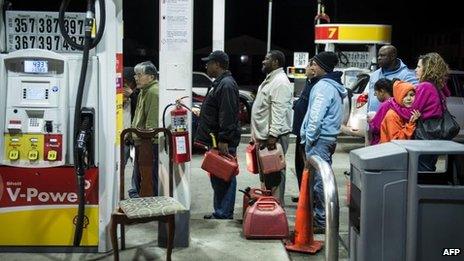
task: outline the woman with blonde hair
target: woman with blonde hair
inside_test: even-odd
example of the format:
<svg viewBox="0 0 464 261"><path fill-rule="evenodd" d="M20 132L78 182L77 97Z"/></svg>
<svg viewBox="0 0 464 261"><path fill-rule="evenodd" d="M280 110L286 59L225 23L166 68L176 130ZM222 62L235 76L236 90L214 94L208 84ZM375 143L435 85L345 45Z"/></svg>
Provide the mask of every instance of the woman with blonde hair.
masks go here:
<svg viewBox="0 0 464 261"><path fill-rule="evenodd" d="M414 102L410 108L401 107L397 105L393 105L398 115L405 120L410 119L413 111L416 110L421 113L421 120L424 121L443 117L443 113L446 105L446 97L451 95L446 85L447 78L449 73L449 67L442 57L438 53L432 52L419 57L416 70L415 70L419 83L416 87L416 96ZM422 155L419 164L419 170L435 171L436 156L432 155Z"/></svg>

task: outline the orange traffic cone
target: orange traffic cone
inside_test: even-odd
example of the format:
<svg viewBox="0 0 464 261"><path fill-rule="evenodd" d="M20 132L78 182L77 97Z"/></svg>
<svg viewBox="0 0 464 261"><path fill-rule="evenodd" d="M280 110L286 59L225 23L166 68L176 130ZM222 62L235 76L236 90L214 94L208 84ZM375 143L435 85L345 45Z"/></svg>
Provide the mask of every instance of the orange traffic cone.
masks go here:
<svg viewBox="0 0 464 261"><path fill-rule="evenodd" d="M322 249L323 241L315 241L313 236L312 219L312 203L311 196L309 192L309 183L310 171L305 168L303 173L297 209L295 223L295 227L294 238L292 242L286 242L285 248L290 251L309 253L313 254Z"/></svg>

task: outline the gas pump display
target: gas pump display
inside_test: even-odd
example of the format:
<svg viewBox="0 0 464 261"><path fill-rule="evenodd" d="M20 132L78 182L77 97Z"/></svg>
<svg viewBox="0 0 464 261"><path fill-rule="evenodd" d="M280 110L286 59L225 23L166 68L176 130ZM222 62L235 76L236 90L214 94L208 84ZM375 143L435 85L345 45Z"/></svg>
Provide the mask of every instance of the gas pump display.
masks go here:
<svg viewBox="0 0 464 261"><path fill-rule="evenodd" d="M23 49L37 48L59 52L76 52L78 50L69 45L60 34L59 25L58 12L7 11L5 13L6 23L7 51L13 51ZM73 40L82 44L84 40L84 25L85 13L73 13L67 12L66 15L65 25Z"/></svg>

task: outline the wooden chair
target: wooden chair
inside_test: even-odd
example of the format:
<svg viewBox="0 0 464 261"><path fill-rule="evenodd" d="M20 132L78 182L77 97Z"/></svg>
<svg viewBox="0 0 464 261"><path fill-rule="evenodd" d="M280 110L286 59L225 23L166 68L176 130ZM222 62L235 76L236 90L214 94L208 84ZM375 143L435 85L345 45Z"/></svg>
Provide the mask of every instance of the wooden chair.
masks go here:
<svg viewBox="0 0 464 261"><path fill-rule="evenodd" d="M160 128L148 131L132 128L122 130L121 137L121 146L120 153L121 157L120 164L120 199L118 208L112 213L110 225L110 233L112 245L114 252L114 260L119 260L119 255L117 233L117 226L120 225L121 239L121 250L125 250L125 225L129 224L150 222L151 221L159 221L167 224L168 239L167 246L167 255L166 260L170 261L172 252L175 229L175 213L186 211L185 207L173 198L173 164L172 157L173 149L171 132L168 129ZM153 139L161 132L164 134L168 144L170 158L169 163L169 196L153 196L152 179L153 152L152 145ZM134 134L137 136L138 162L138 166L140 171L141 179L139 198L133 198L125 199L124 174L125 164L124 151L125 141L129 136Z"/></svg>

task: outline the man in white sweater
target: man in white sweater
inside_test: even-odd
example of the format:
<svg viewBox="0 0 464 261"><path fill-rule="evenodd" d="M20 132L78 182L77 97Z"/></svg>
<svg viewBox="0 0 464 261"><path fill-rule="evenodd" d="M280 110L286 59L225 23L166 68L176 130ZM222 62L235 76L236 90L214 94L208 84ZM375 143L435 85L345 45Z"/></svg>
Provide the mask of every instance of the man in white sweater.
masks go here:
<svg viewBox="0 0 464 261"><path fill-rule="evenodd" d="M262 63L263 64L262 71L266 74L266 78L259 87L257 95L252 107L251 120L251 130L253 140L261 147L266 147L270 150L276 149L276 143L279 142L282 146L285 155L288 147L288 135L292 132L291 123L292 99L293 91L289 80L283 69L285 65L285 56L281 51L275 50L271 50L265 57ZM272 190L273 194L279 197L281 203L284 204L285 181L285 169L280 172L268 174L264 175L260 172L260 179L263 188Z"/></svg>

